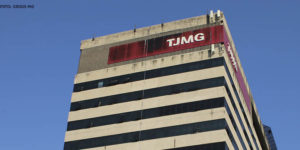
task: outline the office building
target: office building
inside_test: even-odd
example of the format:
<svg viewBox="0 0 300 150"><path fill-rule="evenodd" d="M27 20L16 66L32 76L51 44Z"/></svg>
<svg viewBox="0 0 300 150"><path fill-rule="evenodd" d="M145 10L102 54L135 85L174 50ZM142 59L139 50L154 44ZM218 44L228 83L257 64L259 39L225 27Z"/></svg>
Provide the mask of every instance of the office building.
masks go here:
<svg viewBox="0 0 300 150"><path fill-rule="evenodd" d="M266 136L270 147L270 150L277 150L277 148L274 136L273 135L272 131L270 127L266 125L263 125Z"/></svg>
<svg viewBox="0 0 300 150"><path fill-rule="evenodd" d="M151 26L99 37L82 41L80 59L78 70L74 83L74 90L72 95L64 148L66 150L75 150L79 149L92 150L184 150L192 149L211 150L270 150L269 145L239 58L226 21L222 12L218 11L205 15Z"/></svg>

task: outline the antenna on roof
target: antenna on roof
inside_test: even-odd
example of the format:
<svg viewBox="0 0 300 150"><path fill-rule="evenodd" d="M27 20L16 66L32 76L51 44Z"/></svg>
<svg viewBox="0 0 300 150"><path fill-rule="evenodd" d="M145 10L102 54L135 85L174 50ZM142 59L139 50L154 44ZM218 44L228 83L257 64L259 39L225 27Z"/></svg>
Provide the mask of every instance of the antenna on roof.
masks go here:
<svg viewBox="0 0 300 150"><path fill-rule="evenodd" d="M221 15L221 11L219 10L217 10L217 16L219 19Z"/></svg>
<svg viewBox="0 0 300 150"><path fill-rule="evenodd" d="M214 14L213 10L210 10L209 17L209 22L212 23L214 22Z"/></svg>
<svg viewBox="0 0 300 150"><path fill-rule="evenodd" d="M210 17L213 17L213 10L210 10Z"/></svg>
<svg viewBox="0 0 300 150"><path fill-rule="evenodd" d="M164 20L162 18L161 25L162 29L164 26Z"/></svg>

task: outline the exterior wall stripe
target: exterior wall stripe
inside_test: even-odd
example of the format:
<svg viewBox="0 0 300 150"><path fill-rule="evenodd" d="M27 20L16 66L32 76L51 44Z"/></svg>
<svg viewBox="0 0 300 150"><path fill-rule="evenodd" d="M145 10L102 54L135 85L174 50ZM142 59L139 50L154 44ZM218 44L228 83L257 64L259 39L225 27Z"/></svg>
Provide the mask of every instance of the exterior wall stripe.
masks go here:
<svg viewBox="0 0 300 150"><path fill-rule="evenodd" d="M224 118L224 113L226 113L224 108L220 107L221 108L216 108L212 109L202 110L194 112L189 112L185 113L166 116L164 116L153 118L145 119L137 121L126 122L117 124L102 126L85 129L74 130L72 131L67 131L66 134L65 141L71 141L99 137L118 134L143 130L148 130L156 128L160 128L169 126L173 126L182 124L186 124L205 121L220 119ZM194 117L197 116L199 117Z"/></svg>
<svg viewBox="0 0 300 150"><path fill-rule="evenodd" d="M68 126L67 131L82 129L87 128L112 124L116 124L126 122L140 120L151 118L153 118L170 115L196 111L221 107L224 107L225 99L222 97L218 98L217 98L192 102L167 106L149 109L135 111L118 114L87 119L86 119L75 121L68 122Z"/></svg>
<svg viewBox="0 0 300 150"><path fill-rule="evenodd" d="M159 138L176 136L180 135L189 134L200 132L212 131L217 130L224 129L226 125L226 123L224 119L218 119L220 120L215 120L195 123L175 126L161 128L157 129L145 130L137 132L132 132L128 133L109 136L94 138L75 141L67 142L65 142L64 149L65 150L72 150L77 149L90 148L100 146L104 146L117 144L130 142L134 142L147 140Z"/></svg>
<svg viewBox="0 0 300 150"><path fill-rule="evenodd" d="M171 137L157 139L135 142L120 144L113 145L107 146L99 147L84 149L85 150L137 150L158 150L174 148L181 147L185 147L193 145L202 144L212 143L223 142L225 141L229 148L229 150L234 150L230 140L227 135L226 131L224 130L214 130L216 131L211 131L184 135Z"/></svg>
<svg viewBox="0 0 300 150"><path fill-rule="evenodd" d="M199 149L214 150L223 150L228 149L227 144L226 146L226 142L221 142L217 143L212 143L200 145L195 145L191 146L183 147L168 149L166 150L192 150Z"/></svg>
<svg viewBox="0 0 300 150"><path fill-rule="evenodd" d="M99 88L99 83L102 83L101 88L115 85L116 84L124 84L132 82L155 78L160 77L182 73L204 69L211 68L219 66L223 66L224 62L224 58L223 57L219 57L217 58L216 58L205 60L194 62L188 63L172 66L155 69L146 71L138 72L131 73L113 77L105 78L99 78L99 79L86 82L79 83L74 85L74 92L77 92ZM115 82L113 85L111 84Z"/></svg>
<svg viewBox="0 0 300 150"><path fill-rule="evenodd" d="M95 98L82 100L81 101L73 102L71 103L71 107L70 111L75 111L79 109L78 107L80 107L80 109L93 108L98 105L100 102L102 106L111 104L108 102L112 100L105 100L108 99L118 99L118 97L128 97L128 95L124 94L119 94L115 96L117 97L112 97L108 96ZM172 75L167 78L161 77L149 81L151 82L155 82L158 84L160 84L161 80L164 81L165 79L169 79L170 81L175 80L179 80L176 78L184 79L188 77L193 76L193 73L201 74L202 72L193 71L193 72L188 72L177 74ZM185 70L195 70L203 67L196 66L199 64L197 62L195 67L194 65L191 66L182 66L185 68L189 68L191 69L183 69ZM211 64L218 64L216 65L222 64L224 63L222 59L217 59L219 60L211 59L214 61L207 61ZM105 93L109 90L112 90L119 87L120 85L116 85L116 87L114 86L110 88L106 87L102 88L102 90L101 91ZM132 83L126 83L122 84L123 87L126 87L126 89L129 89L133 86ZM135 91L138 93L133 93L131 92L134 97L138 97L137 95L141 95L139 97L143 97L142 96L143 91ZM145 82L143 81L135 81L143 84L145 84ZM181 72L182 71L178 71L174 72L174 70L173 69L172 73ZM184 68L180 68L179 66L178 70L181 70ZM213 73L213 70L209 72L209 73ZM202 63L198 65L203 65ZM159 71L161 70L158 70L155 72ZM158 73L163 73L161 72L160 72ZM144 74L141 75L144 76ZM80 92L79 92L77 93L82 93ZM134 100L138 98L133 99Z"/></svg>
<svg viewBox="0 0 300 150"><path fill-rule="evenodd" d="M171 105L184 103L197 101L202 100L211 99L224 96L226 91L225 92L225 87L222 86L218 87L214 87L205 89L201 89L196 91L185 92L176 94L166 95L152 98L148 98L141 100L137 101L133 101L104 106L93 108L86 109L75 111L71 111L69 114L69 120L67 121L73 121L85 119L110 115L139 110L144 109L149 109L153 108L166 106Z"/></svg>
<svg viewBox="0 0 300 150"><path fill-rule="evenodd" d="M123 84L110 87L95 89L80 92L76 92L72 94L72 102L83 101L83 100L109 96L119 94L127 93L141 90L145 90L162 86L165 86L178 84L186 82L190 82L194 81L223 76L224 72L224 68L225 67L221 66L220 67L216 67L197 71L172 75L160 78L155 78L141 81L133 82L129 84Z"/></svg>

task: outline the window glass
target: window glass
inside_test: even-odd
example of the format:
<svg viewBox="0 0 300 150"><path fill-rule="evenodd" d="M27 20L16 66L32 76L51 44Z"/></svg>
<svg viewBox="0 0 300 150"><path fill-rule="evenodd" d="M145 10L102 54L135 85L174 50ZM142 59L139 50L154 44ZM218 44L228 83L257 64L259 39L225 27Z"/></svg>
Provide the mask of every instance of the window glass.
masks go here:
<svg viewBox="0 0 300 150"><path fill-rule="evenodd" d="M104 87L103 86L103 81L99 81L101 82L98 82L98 88Z"/></svg>

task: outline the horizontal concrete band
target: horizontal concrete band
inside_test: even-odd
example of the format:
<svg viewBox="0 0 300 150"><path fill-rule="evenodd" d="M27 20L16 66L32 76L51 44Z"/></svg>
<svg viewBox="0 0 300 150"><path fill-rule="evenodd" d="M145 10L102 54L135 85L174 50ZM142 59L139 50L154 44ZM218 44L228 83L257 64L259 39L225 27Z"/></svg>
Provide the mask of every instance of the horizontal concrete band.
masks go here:
<svg viewBox="0 0 300 150"><path fill-rule="evenodd" d="M104 116L123 113L127 112L140 110L145 109L149 109L153 108L166 106L171 105L184 103L197 101L209 99L220 97L224 97L225 93L223 92L226 92L224 86L218 86L220 87L215 87L197 90L195 91L186 92L175 94L167 95L156 97L150 98L146 98L142 100L131 101L127 102L119 103L111 105L107 105L99 107L92 108L75 111L70 112L68 122L73 121L91 118Z"/></svg>
<svg viewBox="0 0 300 150"><path fill-rule="evenodd" d="M211 131L192 134L163 138L143 141L120 144L108 146L107 146L85 149L83 150L142 150L159 150L175 148L181 147L185 147L195 145L202 145L206 144L211 143L225 142L229 149L234 150L225 130L214 130L216 131Z"/></svg>
<svg viewBox="0 0 300 150"><path fill-rule="evenodd" d="M119 84L123 84L137 81L166 76L176 74L182 73L199 70L209 68L211 68L224 65L224 57L219 57L217 58L209 59L205 60L188 63L181 64L150 70L138 72L131 73L123 75L106 78L100 78L96 80L79 83L75 84L74 87L74 92L78 92L88 90L105 87L112 86Z"/></svg>
<svg viewBox="0 0 300 150"><path fill-rule="evenodd" d="M168 137L176 136L180 135L189 134L200 132L203 132L216 130L225 129L226 125L226 123L225 119L217 119L219 120L214 120L202 122L173 126L166 127L155 129L146 130L121 134L101 137L94 138L75 141L67 142L65 142L64 148L65 150L89 148L103 146L118 144L124 143L141 141L154 139Z"/></svg>
<svg viewBox="0 0 300 150"><path fill-rule="evenodd" d="M108 87L89 90L86 91L76 92L72 94L72 102L76 102L94 98L105 97L113 95L121 94L138 91L141 90L145 90L159 87L173 85L182 83L186 82L190 82L200 80L218 77L224 76L225 70L223 66L219 66L221 67L217 67L195 71L187 72L188 73L183 73L156 78L140 81L138 81L126 84L122 84L114 86Z"/></svg>
<svg viewBox="0 0 300 150"><path fill-rule="evenodd" d="M226 112L223 106L222 108L217 108L198 111L194 112L190 112L179 114L164 116L153 118L145 119L137 121L126 122L115 124L96 127L84 129L69 131L66 132L65 141L71 141L85 139L105 136L125 133L143 130L147 130L152 129L178 125L205 121L219 119L224 118L224 113Z"/></svg>
<svg viewBox="0 0 300 150"><path fill-rule="evenodd" d="M182 94L203 89L214 88L214 87L223 86L225 83L224 77L216 77L218 78L213 78L196 81L166 86L160 87L144 90L137 91L121 94L113 95L105 97L101 97L94 99L79 102L73 103L71 104L71 108L72 108L78 111L73 111L70 113L77 112L83 112L92 108L97 109L95 108L110 106L128 102L138 101L137 102L152 98L159 98L163 96L170 95Z"/></svg>
<svg viewBox="0 0 300 150"><path fill-rule="evenodd" d="M186 77L187 78L191 77L191 73L201 74L201 72L184 72L186 71L190 71L200 69L204 67L210 67L222 65L224 60L223 58L216 58L218 59L214 59L192 63L192 65L177 67L173 68L170 70L166 70L162 72L159 71L161 70L157 70L153 74L155 75L149 75L149 73L147 73L149 78L155 77L157 75L162 75L175 74L179 72L179 74L170 76L166 78L162 77L156 78L156 80L146 80L147 82L146 84L145 81L139 81L133 82L137 84L129 83L123 83L122 86L126 89L129 90L133 88L133 87L140 86L142 89L144 84L145 85L149 82L160 84L157 86L165 86L159 83L165 80L179 80L179 79L184 81ZM71 105L71 111L75 111L79 109L93 108L98 106L101 102L101 106L105 105L109 105L111 100L109 101L104 99L118 99L118 97L128 97L128 94L132 93L136 98L143 98L143 91L139 90L140 91L135 91L136 93L131 92L127 93L112 95L101 97L89 99L88 98L84 100L72 102ZM119 88L121 85L117 85L115 86L109 87L105 87L101 88L102 90L98 92L106 93L110 91L123 90ZM145 74L142 74L138 76L131 77L132 79L139 78L143 78ZM77 94L82 93L81 91ZM127 79L127 76L124 78ZM141 96L137 97L137 95ZM111 97L114 96L116 97Z"/></svg>
<svg viewBox="0 0 300 150"><path fill-rule="evenodd" d="M117 109L120 112L118 113L122 113L121 109L119 108L122 108L126 105L121 104L117 104L111 105L111 108L106 106L105 107L105 102L109 102L109 100L107 100L104 98L99 98L102 100L101 107L95 107L91 109L87 109L76 111L70 112L69 119L69 121L79 120L81 119L95 117L96 115L101 116L106 115L110 115L105 113L107 113ZM169 95L160 97L150 98L151 100L143 99L143 101L135 101L126 103L124 103L128 105L125 107L129 109L130 112L130 108L135 107L140 107L142 102L143 102L143 107L147 109L147 105L146 106L145 103L147 104L148 101L151 103L152 101L156 103L156 99L166 99L164 98L171 99L175 99L182 94L174 94L177 96L171 95ZM190 94L184 94L185 98L186 97L194 95L195 97L194 92L186 92ZM195 93L198 97L201 95L206 95L202 92L198 93ZM123 96L129 98L127 97L129 96L125 95ZM99 102L101 101L99 100L96 101ZM111 98L114 99L118 99L116 98ZM122 111L125 112L126 110ZM126 102L126 100L123 101ZM108 111L106 110L110 110L110 111ZM97 104L99 103L95 103ZM93 115L94 113L94 117ZM168 97L169 96L171 97Z"/></svg>
<svg viewBox="0 0 300 150"><path fill-rule="evenodd" d="M167 106L142 110L135 111L118 114L111 115L93 118L75 121L68 122L68 127L67 129L68 131L81 129L99 126L102 126L112 124L116 124L125 122L134 121L152 118L170 115L183 113L196 111L221 107L224 107L225 103L225 98L221 97L212 99L198 101L180 104L178 104Z"/></svg>
<svg viewBox="0 0 300 150"><path fill-rule="evenodd" d="M224 86L225 83L224 78L217 78L213 79L210 79L193 82L189 83L184 83L182 86L181 84L174 87L172 88L175 89L179 89L190 88L193 90L197 90L205 88L211 88L217 86ZM146 91L145 92L144 94L146 98L148 97L161 96L165 95L174 94L174 93L170 87L164 87L162 88L154 89L154 91L149 91L149 93L148 95ZM123 98L128 98L124 96ZM80 111L79 113L76 114L80 114ZM73 114L72 117L74 118ZM85 111L86 112L89 110ZM99 114L98 112L97 114ZM82 118L84 118L83 116Z"/></svg>
<svg viewBox="0 0 300 150"><path fill-rule="evenodd" d="M200 16L189 18L183 20L179 20L170 22L164 23L163 28L160 24L136 29L134 33L132 30L108 35L95 38L94 39L84 40L81 43L81 49L86 49L92 47L103 45L111 44L113 43L120 42L133 39L142 38L146 36L156 35L159 34L176 30L182 30L186 28L197 27L197 26L206 25L207 23L207 16L205 15L201 15L203 16Z"/></svg>
<svg viewBox="0 0 300 150"><path fill-rule="evenodd" d="M198 47L200 48L189 49L182 52L170 55L166 55L162 54L162 56L156 57L151 59L147 59L143 61L139 62L133 62L129 64L125 64L116 66L113 66L103 69L81 73L77 74L75 78L74 83L75 84L92 81L95 80L108 78L115 77L138 72L150 71L151 70L169 67L188 63L197 62L201 61L206 60L223 57L222 55L216 56L217 55L211 56L211 55L209 47L203 48L205 47Z"/></svg>
<svg viewBox="0 0 300 150"><path fill-rule="evenodd" d="M226 142L221 142L217 143L212 143L200 145L196 145L184 147L175 148L167 149L168 150L191 150L195 149L193 150L199 149L214 150L224 150L228 149L227 144L226 146Z"/></svg>

